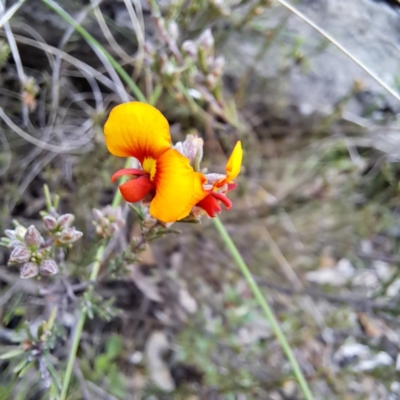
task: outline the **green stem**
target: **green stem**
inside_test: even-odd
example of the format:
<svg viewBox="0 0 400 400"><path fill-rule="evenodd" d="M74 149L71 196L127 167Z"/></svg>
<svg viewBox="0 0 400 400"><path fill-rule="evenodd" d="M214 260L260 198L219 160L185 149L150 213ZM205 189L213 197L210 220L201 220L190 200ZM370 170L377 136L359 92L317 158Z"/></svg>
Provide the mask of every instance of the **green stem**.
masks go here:
<svg viewBox="0 0 400 400"><path fill-rule="evenodd" d="M220 219L217 217L213 219L213 221L216 228L220 234L233 258L247 282L255 298L264 312L265 315L274 333L278 340L290 363L294 374L304 395L305 399L310 400L314 399L299 365L283 332L272 310L269 306L242 257L232 239Z"/></svg>
<svg viewBox="0 0 400 400"><path fill-rule="evenodd" d="M74 336L70 351L67 365L66 370L64 376L61 397L60 395L60 400L65 400L67 393L72 373L77 351L86 318L86 312L83 310L81 310L79 316L78 322L74 334ZM95 258L90 276L90 281L95 282L98 276L106 246L106 243L103 243L97 250ZM114 208L120 204L122 197L119 190L117 190L114 195L112 206ZM127 159L125 164L125 168L129 167L131 159ZM90 296L91 296L93 289L92 285L88 288Z"/></svg>
<svg viewBox="0 0 400 400"><path fill-rule="evenodd" d="M147 102L146 98L143 94L139 88L124 69L120 66L118 62L97 40L87 31L79 24L63 9L53 0L42 0L44 3L61 17L75 29L87 42L91 44L103 53L112 66L126 83L136 97L136 99L143 102Z"/></svg>
<svg viewBox="0 0 400 400"><path fill-rule="evenodd" d="M44 184L43 188L44 192L45 199L46 203L47 211L51 212L50 211L52 207L52 203L51 196L49 188L47 184Z"/></svg>
<svg viewBox="0 0 400 400"><path fill-rule="evenodd" d="M69 357L66 369L64 376L61 395L60 396L60 400L65 400L67 393L72 373L73 367L75 361L75 357L79 344L82 331L84 326L86 314L82 309L75 329L73 342L71 347L69 351Z"/></svg>

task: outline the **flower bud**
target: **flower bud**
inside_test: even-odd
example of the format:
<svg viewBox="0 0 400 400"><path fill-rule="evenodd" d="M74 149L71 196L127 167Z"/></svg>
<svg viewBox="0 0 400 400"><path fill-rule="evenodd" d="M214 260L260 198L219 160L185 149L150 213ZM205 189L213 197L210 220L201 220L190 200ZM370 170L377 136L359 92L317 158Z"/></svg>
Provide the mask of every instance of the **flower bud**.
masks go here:
<svg viewBox="0 0 400 400"><path fill-rule="evenodd" d="M226 175L217 173L207 173L205 176L207 180L207 184L213 185L216 182L226 178Z"/></svg>
<svg viewBox="0 0 400 400"><path fill-rule="evenodd" d="M217 57L216 57L213 64L211 73L216 77L219 78L223 75L223 73L225 65L225 59L223 56L219 56Z"/></svg>
<svg viewBox="0 0 400 400"><path fill-rule="evenodd" d="M169 77L173 75L175 73L176 69L173 63L168 60L164 63L162 65L160 69L161 74Z"/></svg>
<svg viewBox="0 0 400 400"><path fill-rule="evenodd" d="M57 220L53 216L49 215L43 217L43 220L45 228L49 231L53 231L57 226Z"/></svg>
<svg viewBox="0 0 400 400"><path fill-rule="evenodd" d="M75 218L73 214L66 213L68 214L64 214L58 217L57 221L59 226L63 229L68 228L71 226Z"/></svg>
<svg viewBox="0 0 400 400"><path fill-rule="evenodd" d="M112 235L119 231L121 228L122 227L120 223L116 222L110 224L109 229L110 235Z"/></svg>
<svg viewBox="0 0 400 400"><path fill-rule="evenodd" d="M25 246L24 242L16 239L14 239L12 240L7 244L7 248L11 249L11 250L18 246Z"/></svg>
<svg viewBox="0 0 400 400"><path fill-rule="evenodd" d="M175 147L180 153L189 159L191 164L194 165L199 166L203 155L203 146L204 142L203 139L198 137L197 134L188 134L184 142L178 142Z"/></svg>
<svg viewBox="0 0 400 400"><path fill-rule="evenodd" d="M112 206L110 205L108 205L104 207L103 210L104 215L108 217L109 216L113 214L114 212L114 210Z"/></svg>
<svg viewBox="0 0 400 400"><path fill-rule="evenodd" d="M212 32L210 28L207 28L199 37L197 40L198 44L208 53L212 50L213 50L214 44L214 40Z"/></svg>
<svg viewBox="0 0 400 400"><path fill-rule="evenodd" d="M197 55L197 47L195 43L191 40L187 40L182 43L181 48L183 53L192 58L195 58Z"/></svg>
<svg viewBox="0 0 400 400"><path fill-rule="evenodd" d="M50 259L45 259L47 260L43 260L39 267L39 271L42 276L51 276L56 274L60 271L59 270L58 266L54 260Z"/></svg>
<svg viewBox="0 0 400 400"><path fill-rule="evenodd" d="M178 40L179 36L179 28L176 22L174 21L170 21L167 27L168 35L169 33L169 38L174 42L176 42Z"/></svg>
<svg viewBox="0 0 400 400"><path fill-rule="evenodd" d="M15 238L22 241L23 240L26 233L27 229L21 225L18 225L14 230Z"/></svg>
<svg viewBox="0 0 400 400"><path fill-rule="evenodd" d="M101 210L94 208L92 211L93 218L96 220L100 220L103 216L103 214Z"/></svg>
<svg viewBox="0 0 400 400"><path fill-rule="evenodd" d="M39 247L40 244L42 240L42 237L40 233L33 224L26 231L25 235L24 236L24 240L25 244L29 247Z"/></svg>
<svg viewBox="0 0 400 400"><path fill-rule="evenodd" d="M39 270L36 264L32 263L33 262L29 262L24 264L20 271L20 277L23 279L27 279L35 277L37 275L38 275Z"/></svg>
<svg viewBox="0 0 400 400"><path fill-rule="evenodd" d="M109 219L111 220L117 221L122 220L124 222L122 219L122 208L119 206L118 205L115 209L111 209L111 214L109 215L113 217L111 218Z"/></svg>
<svg viewBox="0 0 400 400"><path fill-rule="evenodd" d="M15 230L12 230L8 229L4 231L4 234L10 239L15 239Z"/></svg>
<svg viewBox="0 0 400 400"><path fill-rule="evenodd" d="M63 244L69 244L74 242L81 238L83 235L83 233L75 229L75 227L71 227L63 230L59 238L59 242Z"/></svg>
<svg viewBox="0 0 400 400"><path fill-rule="evenodd" d="M15 246L12 252L11 253L8 263L9 265L13 264L24 263L28 262L31 256L31 253L29 249L25 246L21 244L22 245Z"/></svg>
<svg viewBox="0 0 400 400"><path fill-rule="evenodd" d="M209 90L213 90L216 86L218 82L218 78L213 74L208 74L206 77L206 85Z"/></svg>

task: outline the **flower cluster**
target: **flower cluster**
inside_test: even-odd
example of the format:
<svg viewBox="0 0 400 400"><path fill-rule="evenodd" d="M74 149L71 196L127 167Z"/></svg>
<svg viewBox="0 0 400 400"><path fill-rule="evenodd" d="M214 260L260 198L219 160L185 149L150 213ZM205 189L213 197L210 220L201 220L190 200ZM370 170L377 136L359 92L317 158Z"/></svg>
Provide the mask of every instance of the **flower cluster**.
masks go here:
<svg viewBox="0 0 400 400"><path fill-rule="evenodd" d="M103 238L111 237L125 225L125 221L122 217L122 212L121 207L114 208L108 205L101 210L95 208L92 212L94 217L93 223L95 227L97 235Z"/></svg>
<svg viewBox="0 0 400 400"><path fill-rule="evenodd" d="M214 38L210 29L208 27L195 41L187 40L182 43L181 49L186 58L189 62L192 61L201 69L194 75L195 81L203 82L209 90L213 90L221 80L225 65L225 60L223 56L219 56L215 57L214 52Z"/></svg>
<svg viewBox="0 0 400 400"><path fill-rule="evenodd" d="M191 97L197 100L202 100L212 104L211 98L217 94L218 89L222 84L222 77L225 66L225 60L223 56L215 56L214 45L214 38L211 29L206 29L196 40L179 40L180 35L178 26L175 21L171 21L167 24L164 20L160 20L159 26L167 40L167 46L157 50L147 43L146 46L147 61L150 66L160 77L163 84L175 86L180 81L184 81L186 85L189 89L188 92Z"/></svg>
<svg viewBox="0 0 400 400"><path fill-rule="evenodd" d="M123 169L116 172L112 178L112 182L122 176L128 175L131 179L119 187L122 194L126 201L133 203L141 201L145 205L149 207L149 212L152 217L164 223L174 222L188 218L198 218L206 214L212 218L221 211L220 201L228 209L233 205L225 194L236 186L233 181L240 172L243 154L240 140L236 145L226 165L226 174L204 174L200 169L200 164L203 153L203 140L193 135L189 135L185 141L172 146L168 122L162 114L155 107L139 102L130 102L114 107L104 127L105 139L108 150L115 156L137 158L141 165L141 169Z"/></svg>
<svg viewBox="0 0 400 400"><path fill-rule="evenodd" d="M12 251L7 265L22 265L20 272L20 276L25 279L32 278L40 274L42 276L51 276L59 273L59 268L53 256L55 248L69 247L73 243L82 237L82 233L72 226L74 219L73 214L67 214L59 215L55 212L51 213L46 213L43 217L43 223L47 232L46 240L33 224L27 228L19 224L12 230L5 230L6 237L1 238L1 243L7 246Z"/></svg>
<svg viewBox="0 0 400 400"><path fill-rule="evenodd" d="M49 234L53 237L55 244L59 246L69 245L75 242L83 236L83 233L77 230L72 224L75 218L73 214L66 213L68 214L57 215L56 213L48 214L43 217L44 225Z"/></svg>

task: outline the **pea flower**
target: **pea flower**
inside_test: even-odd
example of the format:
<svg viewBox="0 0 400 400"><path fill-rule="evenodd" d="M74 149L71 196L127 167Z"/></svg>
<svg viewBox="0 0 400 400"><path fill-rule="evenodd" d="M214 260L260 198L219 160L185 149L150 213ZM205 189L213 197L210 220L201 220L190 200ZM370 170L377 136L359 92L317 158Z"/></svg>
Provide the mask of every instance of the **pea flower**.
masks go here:
<svg viewBox="0 0 400 400"><path fill-rule="evenodd" d="M140 162L142 169L123 169L116 172L112 177L112 181L126 174L134 177L119 187L121 193L125 200L131 203L141 201L150 202L149 212L151 216L165 223L177 221L188 216L195 204L207 195L202 186L206 179L202 174L194 171L188 159L172 147L168 121L156 108L145 103L137 102L129 102L117 106L112 110L104 127L105 138L107 147L111 154L121 157L134 157Z"/></svg>
<svg viewBox="0 0 400 400"><path fill-rule="evenodd" d="M168 121L156 108L145 103L137 102L131 102L118 105L112 110L104 127L106 145L111 154L121 157L134 157L141 163L141 169L123 169L116 172L112 177L113 182L121 176L128 175L131 179L119 187L122 195L126 201L134 203L140 201L149 206L149 212L152 217L166 223L173 222L192 216L196 218L205 213L212 218L221 211L220 202L224 204L228 210L233 204L225 194L236 186L233 181L240 172L242 157L242 151L241 142L237 143L226 165L226 175L218 174L203 174L199 172L203 149L203 140L193 135L188 135L187 140L172 147Z"/></svg>
<svg viewBox="0 0 400 400"><path fill-rule="evenodd" d="M201 208L207 213L209 217L215 217L217 213L221 213L221 207L219 202L223 203L228 211L232 206L232 202L225 194L236 187L236 183L233 182L240 172L243 155L242 145L240 141L238 141L235 146L229 159L226 165L226 175L217 174L213 173L205 175L206 182L203 186L208 193L203 199L196 204L196 206Z"/></svg>

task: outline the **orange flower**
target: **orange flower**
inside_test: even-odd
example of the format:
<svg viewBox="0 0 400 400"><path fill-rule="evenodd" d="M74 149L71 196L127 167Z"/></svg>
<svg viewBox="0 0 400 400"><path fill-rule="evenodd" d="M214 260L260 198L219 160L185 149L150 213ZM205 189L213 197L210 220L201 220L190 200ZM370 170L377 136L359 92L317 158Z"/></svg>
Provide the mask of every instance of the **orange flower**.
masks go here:
<svg viewBox="0 0 400 400"><path fill-rule="evenodd" d="M193 206L209 193L203 188L206 178L201 174L194 171L188 158L172 148L168 122L162 114L154 107L145 103L131 102L116 106L111 112L104 127L104 131L107 148L113 155L121 157L135 157L140 163L143 169L123 169L113 174L112 181L123 175L129 175L133 178L120 186L120 190L126 201L133 202L151 200L149 210L151 216L163 222L173 222L185 218L190 213Z"/></svg>
<svg viewBox="0 0 400 400"><path fill-rule="evenodd" d="M215 217L217 213L221 213L221 207L219 202L222 202L228 210L232 207L232 202L226 195L227 192L235 188L236 184L232 181L239 175L242 163L243 153L242 146L240 141L238 141L235 146L233 151L226 165L226 175L212 174L205 175L207 182L204 187L209 190L209 194L197 203L196 206L201 208L211 217Z"/></svg>

